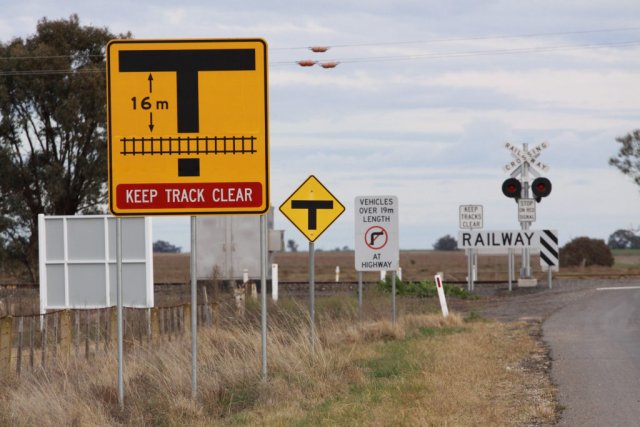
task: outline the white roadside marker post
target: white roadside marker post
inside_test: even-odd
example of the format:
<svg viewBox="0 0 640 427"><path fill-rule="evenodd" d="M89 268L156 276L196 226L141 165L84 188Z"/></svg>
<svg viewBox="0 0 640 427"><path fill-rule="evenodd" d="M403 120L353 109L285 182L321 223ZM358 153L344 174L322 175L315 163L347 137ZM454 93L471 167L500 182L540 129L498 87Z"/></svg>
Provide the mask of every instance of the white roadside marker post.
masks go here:
<svg viewBox="0 0 640 427"><path fill-rule="evenodd" d="M437 288L438 295L440 303L443 316L444 317L448 317L448 313L449 314L445 296L442 281L442 275L443 274L439 273L435 275L435 279Z"/></svg>

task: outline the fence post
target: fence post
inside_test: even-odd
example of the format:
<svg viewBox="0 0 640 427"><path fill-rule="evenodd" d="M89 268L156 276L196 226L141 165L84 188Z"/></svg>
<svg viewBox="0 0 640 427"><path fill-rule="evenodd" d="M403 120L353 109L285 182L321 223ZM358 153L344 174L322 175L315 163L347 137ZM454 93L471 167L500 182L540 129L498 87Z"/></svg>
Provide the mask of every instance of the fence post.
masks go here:
<svg viewBox="0 0 640 427"><path fill-rule="evenodd" d="M109 334L110 344L117 340L117 311L115 306L110 308L109 313ZM116 346L117 348L117 343Z"/></svg>
<svg viewBox="0 0 640 427"><path fill-rule="evenodd" d="M192 309L190 304L184 304L183 307L183 327L185 336L190 335L192 326L191 325L191 317Z"/></svg>
<svg viewBox="0 0 640 427"><path fill-rule="evenodd" d="M159 342L159 331L160 333L159 324L158 307L155 307L151 309L151 330L152 342Z"/></svg>
<svg viewBox="0 0 640 427"><path fill-rule="evenodd" d="M29 348L30 346L29 355L29 360L30 368L33 372L34 366L34 359L35 355L34 348L34 337L35 331L34 333L36 318L35 320L35 316L30 318L29 327Z"/></svg>
<svg viewBox="0 0 640 427"><path fill-rule="evenodd" d="M48 328L48 317L46 314L41 316L42 321L41 326L42 324L41 335L41 363L43 369L46 365L48 340L47 334Z"/></svg>
<svg viewBox="0 0 640 427"><path fill-rule="evenodd" d="M0 369L6 379L11 371L12 340L12 329L13 317L7 317L0 320Z"/></svg>
<svg viewBox="0 0 640 427"><path fill-rule="evenodd" d="M71 354L72 338L72 329L71 314L69 310L64 310L61 315L60 323L61 322L60 328L61 350L62 356L65 360L69 359Z"/></svg>
<svg viewBox="0 0 640 427"><path fill-rule="evenodd" d="M151 309L146 307L145 311L146 329L146 333L147 349L150 350L151 348L151 338L152 334L151 317Z"/></svg>
<svg viewBox="0 0 640 427"><path fill-rule="evenodd" d="M17 363L16 370L18 377L21 373L22 359L23 341L24 323L24 318L22 315L19 319L18 328L18 340L17 359Z"/></svg>

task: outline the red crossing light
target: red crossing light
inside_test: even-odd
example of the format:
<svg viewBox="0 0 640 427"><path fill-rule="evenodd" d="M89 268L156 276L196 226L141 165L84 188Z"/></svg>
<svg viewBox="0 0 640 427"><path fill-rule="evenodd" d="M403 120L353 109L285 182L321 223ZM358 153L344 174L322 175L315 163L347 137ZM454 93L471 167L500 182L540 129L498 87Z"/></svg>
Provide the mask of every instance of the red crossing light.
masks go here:
<svg viewBox="0 0 640 427"><path fill-rule="evenodd" d="M502 190L503 194L507 197L516 199L516 202L521 196L522 184L518 179L514 178L509 178L503 182L502 186Z"/></svg>
<svg viewBox="0 0 640 427"><path fill-rule="evenodd" d="M531 188L537 202L540 202L543 197L547 197L551 193L552 187L551 183L549 179L542 177L540 177L535 179L532 183Z"/></svg>

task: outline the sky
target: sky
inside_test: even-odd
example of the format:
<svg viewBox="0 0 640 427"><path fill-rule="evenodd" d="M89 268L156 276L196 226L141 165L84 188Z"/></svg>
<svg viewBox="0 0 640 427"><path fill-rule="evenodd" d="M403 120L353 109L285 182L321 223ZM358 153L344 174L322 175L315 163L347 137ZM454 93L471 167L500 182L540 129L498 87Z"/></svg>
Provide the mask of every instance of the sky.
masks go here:
<svg viewBox="0 0 640 427"><path fill-rule="evenodd" d="M0 41L33 35L38 20L67 18L75 12L83 25L106 27L115 34L130 32L139 39L192 38L264 38L269 46L270 188L272 205L276 207L275 226L304 250L308 241L277 209L304 180L314 174L347 209L315 242L316 249L354 248L354 198L363 195L393 195L398 197L400 249L430 249L442 235L458 236L460 205L483 205L485 230L519 230L516 203L501 193L502 182L510 176L502 167L513 159L504 144L537 146L543 142L549 143L538 159L550 167L543 175L552 181L552 194L537 205L537 219L531 229L558 229L561 245L581 235L606 240L616 229L640 228L640 188L607 161L620 149L616 139L640 127L640 4L637 0L437 1L426 0L366 1L190 1L124 1L0 0ZM154 240L166 240L188 251L190 234L188 217L154 217ZM300 67L297 60L338 61L336 68ZM329 46L325 53L312 53L310 46Z"/></svg>

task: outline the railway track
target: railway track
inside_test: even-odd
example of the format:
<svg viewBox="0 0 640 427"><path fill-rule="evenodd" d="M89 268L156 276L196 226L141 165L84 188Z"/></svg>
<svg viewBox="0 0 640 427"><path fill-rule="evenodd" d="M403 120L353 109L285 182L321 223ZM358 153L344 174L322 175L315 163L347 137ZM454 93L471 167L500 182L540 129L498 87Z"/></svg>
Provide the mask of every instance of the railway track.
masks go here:
<svg viewBox="0 0 640 427"><path fill-rule="evenodd" d="M613 271L609 272L560 272L553 275L553 279L613 279L640 278L640 272L622 272ZM331 281L319 281L315 280L316 289L332 288L337 291L341 289L347 291L352 289L357 290L357 281L344 280L339 282ZM38 284L21 282L6 282L0 284L0 290L38 290ZM280 289L295 288L308 286L308 282L303 280L291 281L285 281L279 280ZM158 290L172 289L179 286L189 286L189 283L179 282L157 282L154 287ZM501 284L508 283L508 279L496 279L494 280L475 280L474 283L479 284ZM455 276L451 278L445 277L445 283L462 285L467 283L466 280L458 280ZM366 281L363 286L369 286L377 282ZM541 281L546 281L546 276L542 276L537 279Z"/></svg>

